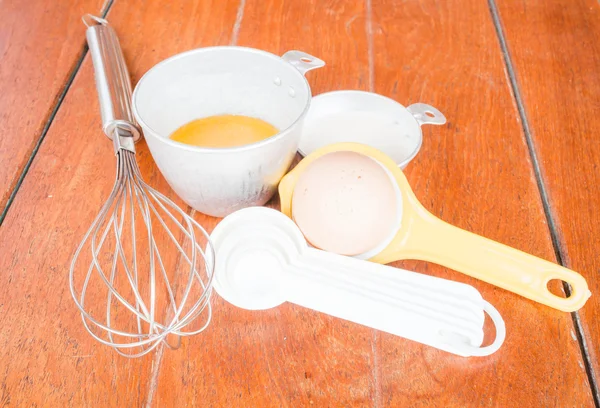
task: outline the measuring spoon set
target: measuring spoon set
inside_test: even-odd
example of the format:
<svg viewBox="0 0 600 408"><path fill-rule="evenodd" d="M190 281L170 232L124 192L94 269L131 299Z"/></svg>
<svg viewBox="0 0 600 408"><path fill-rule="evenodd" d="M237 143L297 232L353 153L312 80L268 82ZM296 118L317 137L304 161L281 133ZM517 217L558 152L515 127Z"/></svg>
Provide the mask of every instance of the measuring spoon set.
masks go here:
<svg viewBox="0 0 600 408"><path fill-rule="evenodd" d="M417 259L435 262L559 310L574 311L582 307L590 295L585 279L576 272L450 225L435 217L419 203L397 163L378 149L359 143L336 143L319 148L302 160L280 183L281 213L273 209L254 207L241 210L226 217L217 227L211 236L216 252L215 289L227 301L243 309L258 310L276 307L285 301L406 338L462 356L486 356L498 350L505 339L505 325L498 311L481 297L480 293L472 286L383 265L401 259ZM359 188L361 175L354 182L344 182L348 174L362 174L357 166L366 167L355 161L336 166L319 165L341 154L359 156L363 160L372 161L382 168L381 173L394 188L396 194L395 213L391 219L380 221L392 226L390 235L365 252L351 256L344 256L308 245L305 237L312 238L311 225L295 216L294 197L313 186L301 181L314 170L318 183L332 178L333 182L325 186L328 190ZM553 295L546 285L553 279L565 280L571 287L571 295L566 298ZM489 315L496 328L496 339L488 346L483 346L484 311ZM314 197L308 204L312 213L327 212L328 203ZM354 232L356 240L366 232L359 229ZM331 201L345 198L333 192ZM327 234L334 225L321 225ZM352 210L360 211L360 207L347 203ZM327 250L326 240L317 245Z"/></svg>

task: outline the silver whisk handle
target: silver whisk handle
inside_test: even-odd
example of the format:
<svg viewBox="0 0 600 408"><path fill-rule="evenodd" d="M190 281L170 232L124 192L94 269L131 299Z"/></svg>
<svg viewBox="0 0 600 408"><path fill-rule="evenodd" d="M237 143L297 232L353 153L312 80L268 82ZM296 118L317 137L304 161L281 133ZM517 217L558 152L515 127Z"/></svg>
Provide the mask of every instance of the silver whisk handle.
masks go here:
<svg viewBox="0 0 600 408"><path fill-rule="evenodd" d="M121 48L116 33L106 20L88 14L82 18L87 27L86 36L94 68L96 86L99 100L104 133L114 142L116 151L123 149L134 151L133 143L140 139L142 134L137 124L132 111L131 102L132 91L130 78Z"/></svg>

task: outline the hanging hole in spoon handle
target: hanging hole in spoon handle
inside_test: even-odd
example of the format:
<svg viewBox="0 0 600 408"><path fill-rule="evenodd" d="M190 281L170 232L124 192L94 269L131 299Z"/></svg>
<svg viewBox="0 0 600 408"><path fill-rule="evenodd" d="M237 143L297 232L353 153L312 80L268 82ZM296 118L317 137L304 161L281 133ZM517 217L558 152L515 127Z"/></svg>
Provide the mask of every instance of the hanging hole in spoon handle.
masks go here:
<svg viewBox="0 0 600 408"><path fill-rule="evenodd" d="M284 268L286 301L333 316L415 341L465 357L490 355L499 349L505 339L505 325L499 313L472 287L468 285L343 256L314 249L309 247L296 262ZM496 338L490 346L478 347L483 339L483 321L472 316L483 315L482 311L488 312L496 329Z"/></svg>
<svg viewBox="0 0 600 408"><path fill-rule="evenodd" d="M417 208L406 222L411 226L401 242L397 242L395 248L389 247L372 260L386 262L402 259L418 259L436 263L466 274L561 311L572 312L580 309L591 295L586 280L579 274L564 267L453 226L437 218L422 208ZM569 283L572 289L570 296L565 298L553 294L548 288L547 283L555 278Z"/></svg>
<svg viewBox="0 0 600 408"><path fill-rule="evenodd" d="M491 344L481 347L475 347L463 341L463 345L454 344L457 349L461 349L463 354L471 356L483 357L491 355L500 349L506 337L506 329L504 321L495 307L488 302L484 300L483 310L488 314L495 328L495 338ZM443 337L449 336L451 339L452 333L447 333L443 332L439 334Z"/></svg>
<svg viewBox="0 0 600 408"><path fill-rule="evenodd" d="M304 75L309 71L315 69L325 66L325 62L322 60L304 52L296 50L292 50L283 54L281 58L295 67L299 71Z"/></svg>
<svg viewBox="0 0 600 408"><path fill-rule="evenodd" d="M416 103L407 107L407 110L410 112L420 125L427 124L442 125L446 123L446 117L437 109L430 105L423 103Z"/></svg>
<svg viewBox="0 0 600 408"><path fill-rule="evenodd" d="M82 16L82 20L83 22L88 28L95 25L108 25L108 21L100 17L92 15L93 14L86 14Z"/></svg>

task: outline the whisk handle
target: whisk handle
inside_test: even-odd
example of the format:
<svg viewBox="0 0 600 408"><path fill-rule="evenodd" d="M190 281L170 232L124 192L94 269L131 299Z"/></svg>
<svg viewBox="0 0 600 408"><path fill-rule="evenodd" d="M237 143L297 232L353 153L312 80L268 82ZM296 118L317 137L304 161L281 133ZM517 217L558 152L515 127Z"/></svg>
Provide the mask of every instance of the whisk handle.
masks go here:
<svg viewBox="0 0 600 408"><path fill-rule="evenodd" d="M104 133L113 141L123 139L123 135L130 133L134 143L140 139L142 134L136 122L132 111L131 102L132 91L130 78L118 38L113 28L103 19L89 14L84 16L83 20L87 27L86 36L94 68L96 86L99 100ZM121 140L115 147L133 150L133 143ZM131 147L127 147L129 143Z"/></svg>

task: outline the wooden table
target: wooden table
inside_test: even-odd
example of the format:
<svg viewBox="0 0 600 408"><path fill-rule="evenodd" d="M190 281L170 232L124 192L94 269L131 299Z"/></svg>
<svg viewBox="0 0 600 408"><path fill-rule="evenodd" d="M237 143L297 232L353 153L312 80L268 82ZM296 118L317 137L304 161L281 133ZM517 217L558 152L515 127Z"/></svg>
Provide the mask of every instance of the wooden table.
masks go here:
<svg viewBox="0 0 600 408"><path fill-rule="evenodd" d="M0 406L130 406L299 407L303 406L448 407L599 407L600 283L600 168L600 4L595 0L318 0L193 0L168 1L116 0L103 4L101 0L28 1L8 0L0 2L0 315ZM215 315L209 331L190 339L176 352L161 349L146 358L129 360L96 343L84 330L68 289L68 267L75 248L113 184L114 160L110 145L102 134L92 69L80 16L87 12L107 15L119 34L134 82L153 65L176 52L222 43L251 46L279 54L297 48L324 59L328 67L308 74L314 94L337 89L362 89L384 94L402 103L427 102L443 111L449 120L445 127L425 127L423 149L405 172L418 197L430 211L449 222L578 271L585 276L594 295L579 313L561 313L442 267L420 262L397 263L411 270L473 284L505 317L508 333L504 347L490 358L463 358L288 304L260 314L237 309L214 296ZM169 195L174 196L155 166L144 143L138 145L138 161L147 182ZM218 220L198 215L198 220L211 230Z"/></svg>

